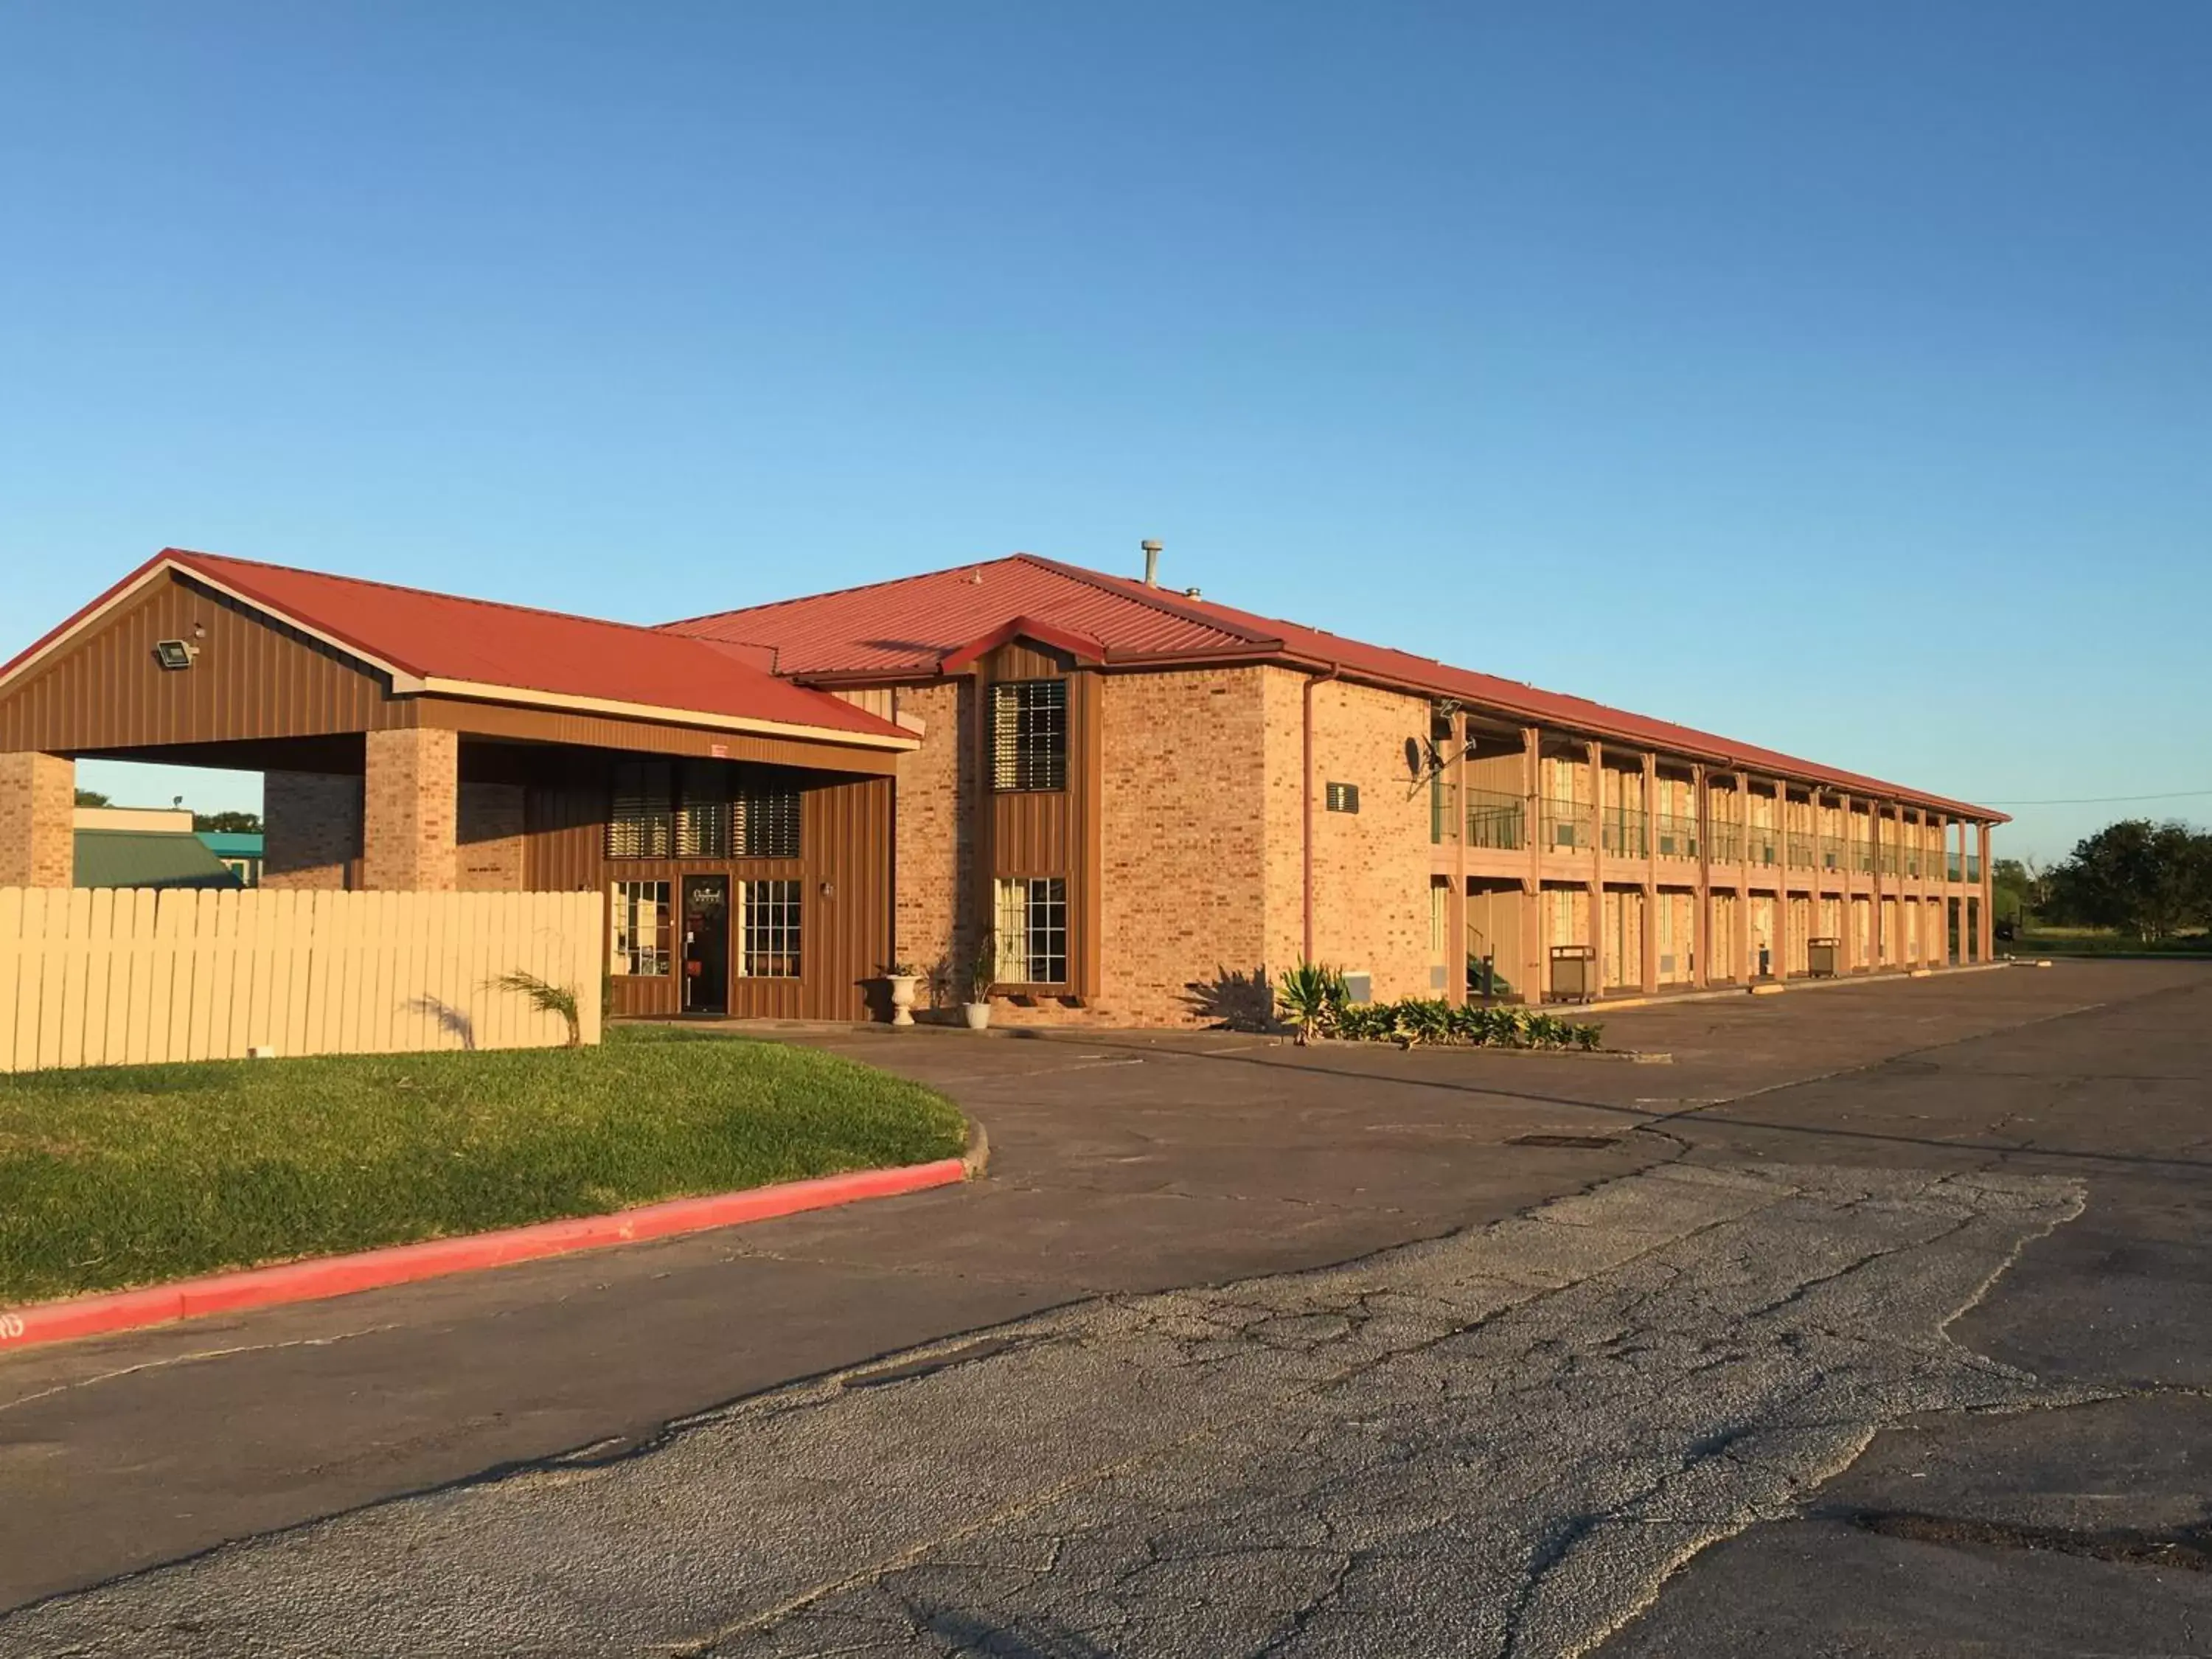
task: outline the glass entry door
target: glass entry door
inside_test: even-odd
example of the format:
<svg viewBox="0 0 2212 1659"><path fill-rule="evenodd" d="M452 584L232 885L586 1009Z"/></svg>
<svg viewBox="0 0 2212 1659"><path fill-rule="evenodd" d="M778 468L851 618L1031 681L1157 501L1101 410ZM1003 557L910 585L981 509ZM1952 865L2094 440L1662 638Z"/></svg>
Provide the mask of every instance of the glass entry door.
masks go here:
<svg viewBox="0 0 2212 1659"><path fill-rule="evenodd" d="M730 918L729 878L726 875L685 876L682 880L683 953L682 1009L686 1013L726 1015L728 1006Z"/></svg>

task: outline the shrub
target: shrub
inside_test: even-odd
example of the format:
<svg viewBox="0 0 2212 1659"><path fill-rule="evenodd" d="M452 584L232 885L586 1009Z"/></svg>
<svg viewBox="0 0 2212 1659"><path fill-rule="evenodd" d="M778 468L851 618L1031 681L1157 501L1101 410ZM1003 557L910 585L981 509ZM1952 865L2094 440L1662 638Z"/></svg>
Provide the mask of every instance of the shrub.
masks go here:
<svg viewBox="0 0 2212 1659"><path fill-rule="evenodd" d="M1337 1001L1332 1006L1322 997L1314 1026L1308 1028L1299 1020L1290 987L1310 964L1285 974L1282 1000L1287 1013L1301 1025L1302 1042L1310 1030L1348 1041L1394 1041L1405 1045L1428 1044L1523 1048L1596 1050L1603 1030L1600 1024L1574 1023L1554 1014L1515 1006L1452 1006L1439 999L1409 998L1393 1002L1353 1005L1340 1000L1344 994L1342 975L1331 975L1330 988Z"/></svg>
<svg viewBox="0 0 2212 1659"><path fill-rule="evenodd" d="M1326 965L1303 961L1284 972L1277 989L1277 1001L1285 1018L1297 1030L1297 1041L1304 1046L1316 1034L1334 1032L1348 1006L1348 993L1341 973Z"/></svg>

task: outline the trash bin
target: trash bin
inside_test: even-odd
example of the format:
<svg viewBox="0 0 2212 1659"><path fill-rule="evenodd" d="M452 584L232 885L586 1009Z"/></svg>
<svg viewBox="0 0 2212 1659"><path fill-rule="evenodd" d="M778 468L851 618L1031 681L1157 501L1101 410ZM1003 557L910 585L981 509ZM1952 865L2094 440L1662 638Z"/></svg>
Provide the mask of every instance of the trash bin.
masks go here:
<svg viewBox="0 0 2212 1659"><path fill-rule="evenodd" d="M1550 969L1549 1000L1588 1002L1595 995L1598 971L1595 948L1588 945L1553 945L1549 951Z"/></svg>

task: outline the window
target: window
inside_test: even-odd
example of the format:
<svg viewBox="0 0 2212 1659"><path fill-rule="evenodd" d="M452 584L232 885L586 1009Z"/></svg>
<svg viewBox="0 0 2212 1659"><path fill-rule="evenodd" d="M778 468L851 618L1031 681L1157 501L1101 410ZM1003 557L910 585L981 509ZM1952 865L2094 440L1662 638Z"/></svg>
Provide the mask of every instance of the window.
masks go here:
<svg viewBox="0 0 2212 1659"><path fill-rule="evenodd" d="M721 858L729 856L732 847L732 811L729 770L726 766L711 762L686 763L683 770L681 793L675 817L675 854L678 858Z"/></svg>
<svg viewBox="0 0 2212 1659"><path fill-rule="evenodd" d="M1066 882L1062 877L1000 878L996 884L997 978L1001 983L1060 984L1068 981L1068 949Z"/></svg>
<svg viewBox="0 0 2212 1659"><path fill-rule="evenodd" d="M667 943L670 922L669 885L666 882L617 882L611 884L611 973L628 976L665 976L670 973Z"/></svg>
<svg viewBox="0 0 2212 1659"><path fill-rule="evenodd" d="M800 795L795 789L771 790L750 787L741 791L734 803L735 820L734 848L737 856L750 858L797 858L800 851Z"/></svg>
<svg viewBox="0 0 2212 1659"><path fill-rule="evenodd" d="M657 859L797 858L800 849L800 798L797 790L748 769L714 761L685 762L679 769L668 762L623 762L615 766L605 852L610 859Z"/></svg>
<svg viewBox="0 0 2212 1659"><path fill-rule="evenodd" d="M1065 681L1054 679L1000 683L992 687L992 737L994 757L994 789L1000 792L1059 790L1066 787L1066 731Z"/></svg>
<svg viewBox="0 0 2212 1659"><path fill-rule="evenodd" d="M619 763L615 769L606 841L606 857L617 859L670 857L675 844L675 823L672 807L672 767L665 762Z"/></svg>
<svg viewBox="0 0 2212 1659"><path fill-rule="evenodd" d="M738 972L744 977L799 978L801 961L801 882L795 880L749 880L740 884L742 927Z"/></svg>

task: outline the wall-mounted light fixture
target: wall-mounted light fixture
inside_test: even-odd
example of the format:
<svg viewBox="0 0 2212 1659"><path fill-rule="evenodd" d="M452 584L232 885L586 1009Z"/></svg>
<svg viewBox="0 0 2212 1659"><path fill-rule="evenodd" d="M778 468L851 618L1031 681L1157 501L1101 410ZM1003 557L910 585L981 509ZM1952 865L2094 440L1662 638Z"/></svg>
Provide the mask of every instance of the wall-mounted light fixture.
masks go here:
<svg viewBox="0 0 2212 1659"><path fill-rule="evenodd" d="M188 669L192 665L193 648L180 638L158 641L154 647L154 653L160 666L166 671L179 671Z"/></svg>

